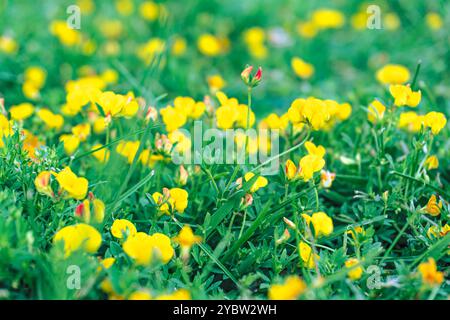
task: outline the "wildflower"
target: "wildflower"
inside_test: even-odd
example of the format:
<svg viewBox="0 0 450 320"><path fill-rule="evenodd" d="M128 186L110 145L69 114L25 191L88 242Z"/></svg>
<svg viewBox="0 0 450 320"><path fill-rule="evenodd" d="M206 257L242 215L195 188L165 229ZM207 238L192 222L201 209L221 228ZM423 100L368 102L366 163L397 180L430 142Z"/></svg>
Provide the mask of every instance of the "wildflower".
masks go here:
<svg viewBox="0 0 450 320"><path fill-rule="evenodd" d="M303 79L309 79L314 73L314 66L306 62L300 58L298 57L294 57L291 61L291 66L296 75Z"/></svg>
<svg viewBox="0 0 450 320"><path fill-rule="evenodd" d="M96 223L102 223L104 218L105 209L105 205L102 200L95 198L91 192L88 199L86 199L76 207L75 212L75 216L81 218L84 222L89 224L91 221L91 211L93 214L93 221ZM90 210L92 206L92 211Z"/></svg>
<svg viewBox="0 0 450 320"><path fill-rule="evenodd" d="M320 258L317 254L314 254L312 249L306 242L302 241L300 241L299 246L299 250L300 256L306 267L310 269L314 268L315 264Z"/></svg>
<svg viewBox="0 0 450 320"><path fill-rule="evenodd" d="M317 35L318 29L318 27L311 21L307 21L303 22L299 22L296 27L297 32L301 37L306 38L308 39L313 38Z"/></svg>
<svg viewBox="0 0 450 320"><path fill-rule="evenodd" d="M246 85L251 88L256 86L260 83L262 76L262 68L258 66L258 69L254 76L251 75L252 70L254 66L246 66L246 67L241 73L241 78Z"/></svg>
<svg viewBox="0 0 450 320"><path fill-rule="evenodd" d="M444 280L444 274L441 272L437 270L436 262L433 258L429 258L427 262L423 262L418 266L418 270L422 278L423 283L434 286L435 285L440 285Z"/></svg>
<svg viewBox="0 0 450 320"><path fill-rule="evenodd" d="M80 139L76 136L72 134L64 134L60 136L59 141L63 142L65 151L68 155L72 155L78 147L80 142Z"/></svg>
<svg viewBox="0 0 450 320"><path fill-rule="evenodd" d="M13 106L9 110L11 117L12 120L20 121L24 120L28 118L33 114L34 110L34 108L32 104L28 103L21 103L21 104Z"/></svg>
<svg viewBox="0 0 450 320"><path fill-rule="evenodd" d="M343 14L337 10L327 9L319 9L314 11L311 17L312 22L317 28L322 29L335 29L339 28L343 26L345 22L345 18Z"/></svg>
<svg viewBox="0 0 450 320"><path fill-rule="evenodd" d="M89 123L84 123L74 126L71 131L73 135L77 137L80 141L86 141L87 137L89 136L91 132L91 128Z"/></svg>
<svg viewBox="0 0 450 320"><path fill-rule="evenodd" d="M437 112L431 111L433 112L430 112L425 115L424 122L425 126L430 128L432 133L436 136L446 125L447 121L445 116L443 113Z"/></svg>
<svg viewBox="0 0 450 320"><path fill-rule="evenodd" d="M287 179L290 180L294 179L297 177L298 173L297 167L296 166L292 160L288 159L286 162L285 167L285 174Z"/></svg>
<svg viewBox="0 0 450 320"><path fill-rule="evenodd" d="M88 188L88 180L82 177L78 177L75 173L73 173L69 166L57 173L53 173L60 186L62 192L64 192L65 196L79 200L84 199L86 195Z"/></svg>
<svg viewBox="0 0 450 320"><path fill-rule="evenodd" d="M429 28L433 30L437 30L441 29L443 25L443 21L441 17L438 13L434 12L430 12L426 14L425 19L426 22Z"/></svg>
<svg viewBox="0 0 450 320"><path fill-rule="evenodd" d="M53 239L53 243L57 243L63 240L64 244L64 250L66 257L75 251L80 250L90 253L95 253L100 246L102 241L100 233L93 227L87 224L82 223L74 225L68 226L63 228L56 233Z"/></svg>
<svg viewBox="0 0 450 320"><path fill-rule="evenodd" d="M357 235L365 235L365 231L361 226L357 226L352 229L354 230L348 230L347 233L348 235L349 233L356 242Z"/></svg>
<svg viewBox="0 0 450 320"><path fill-rule="evenodd" d="M194 234L191 228L188 225L184 225L177 236L173 238L174 242L179 244L181 248L181 255L183 259L187 260L189 256L189 252L192 246L201 242L202 240L203 239L199 236L195 235Z"/></svg>
<svg viewBox="0 0 450 320"><path fill-rule="evenodd" d="M108 149L101 144L96 144L92 146L91 151L93 151L95 151L92 154L99 162L106 162L109 160L110 152ZM93 150L98 150L96 151Z"/></svg>
<svg viewBox="0 0 450 320"><path fill-rule="evenodd" d="M277 239L276 238L275 244L278 245L279 245L285 242L290 238L290 234L287 228L286 227L281 237Z"/></svg>
<svg viewBox="0 0 450 320"><path fill-rule="evenodd" d="M152 298L151 294L148 291L144 290L139 290L132 293L128 296L128 300L151 300Z"/></svg>
<svg viewBox="0 0 450 320"><path fill-rule="evenodd" d="M128 16L132 14L134 10L134 5L132 0L116 0L115 6L118 13L122 15L123 16Z"/></svg>
<svg viewBox="0 0 450 320"><path fill-rule="evenodd" d="M405 67L401 65L393 64L388 64L383 67L376 72L376 77L379 82L383 84L402 84L406 82L410 79L410 74L409 70Z"/></svg>
<svg viewBox="0 0 450 320"><path fill-rule="evenodd" d="M218 55L223 52L223 48L221 42L218 38L213 35L209 34L203 34L198 38L197 42L197 46L200 52L204 55L213 57Z"/></svg>
<svg viewBox="0 0 450 320"><path fill-rule="evenodd" d="M294 300L298 298L307 288L306 284L300 277L295 275L291 275L286 278L283 284L272 284L269 289L268 294L268 298L271 300Z"/></svg>
<svg viewBox="0 0 450 320"><path fill-rule="evenodd" d="M147 65L149 65L153 60L164 52L166 45L165 41L159 38L152 38L147 42L142 45L138 48L137 54L142 61Z"/></svg>
<svg viewBox="0 0 450 320"><path fill-rule="evenodd" d="M101 268L107 269L111 268L114 263L115 263L116 259L113 257L109 257L104 259L99 263L101 264Z"/></svg>
<svg viewBox="0 0 450 320"><path fill-rule="evenodd" d="M308 225L312 223L314 228L315 236L318 237L322 235L326 236L330 235L333 231L333 222L332 220L326 213L322 212L317 212L312 214L312 216L310 216L306 214L302 214L303 219L304 218Z"/></svg>
<svg viewBox="0 0 450 320"><path fill-rule="evenodd" d="M34 66L30 66L25 70L24 75L24 81L30 84L35 87L35 88L40 89L44 86L46 79L46 74L45 70L40 67Z"/></svg>
<svg viewBox="0 0 450 320"><path fill-rule="evenodd" d="M327 170L321 170L321 183L322 187L326 188L330 188L331 186L333 181L335 180L336 174L331 172Z"/></svg>
<svg viewBox="0 0 450 320"><path fill-rule="evenodd" d="M283 217L283 220L288 227L294 230L298 229L297 228L294 222L293 222L285 217Z"/></svg>
<svg viewBox="0 0 450 320"><path fill-rule="evenodd" d="M41 109L37 111L37 115L45 124L47 128L52 129L60 130L62 127L64 123L64 119L61 115L57 114L55 114L48 109L44 108Z"/></svg>
<svg viewBox="0 0 450 320"><path fill-rule="evenodd" d="M102 93L97 97L97 102L99 106L103 109L103 113L107 116L105 117L110 117L119 116L125 104L126 99L123 95L115 94L115 93L111 91L107 91Z"/></svg>
<svg viewBox="0 0 450 320"><path fill-rule="evenodd" d="M216 74L214 75L212 75L207 78L207 81L210 91L214 93L218 91L223 89L224 86L225 88L226 82L220 75Z"/></svg>
<svg viewBox="0 0 450 320"><path fill-rule="evenodd" d="M254 193L260 189L268 185L268 181L265 177L259 176L250 188L249 192L252 193ZM245 182L246 181L248 181L254 177L254 173L250 172L249 172L244 175Z"/></svg>
<svg viewBox="0 0 450 320"><path fill-rule="evenodd" d="M140 15L146 20L149 21L154 21L158 18L159 14L159 8L157 4L152 1L145 1L140 5L139 10Z"/></svg>
<svg viewBox="0 0 450 320"><path fill-rule="evenodd" d="M50 184L51 180L51 172L49 171L41 171L37 176L34 181L35 186L37 191L41 194L47 195L51 197L55 196L54 195L53 191Z"/></svg>
<svg viewBox="0 0 450 320"><path fill-rule="evenodd" d="M399 128L406 128L408 131L413 132L417 132L421 129L424 124L424 120L425 116L419 115L415 112L411 111L407 112L405 112L401 113L399 118L398 125Z"/></svg>
<svg viewBox="0 0 450 320"><path fill-rule="evenodd" d="M189 175L188 171L185 169L183 165L182 164L179 168L179 174L178 181L181 186L186 185Z"/></svg>
<svg viewBox="0 0 450 320"><path fill-rule="evenodd" d="M424 212L429 214L433 216L437 216L440 214L442 207L442 202L440 199L438 203L435 195L432 195L429 200L426 206L423 208L422 209Z"/></svg>
<svg viewBox="0 0 450 320"><path fill-rule="evenodd" d="M432 239L433 237L436 238L443 237L447 235L450 231L450 225L447 224L446 223L444 227L432 226L427 230L427 234L428 238Z"/></svg>
<svg viewBox="0 0 450 320"><path fill-rule="evenodd" d="M187 207L188 203L188 193L186 190L179 188L174 188L170 189L170 196L173 201L173 209L179 213L183 213Z"/></svg>
<svg viewBox="0 0 450 320"><path fill-rule="evenodd" d="M174 254L174 250L170 242L170 238L165 235L160 233L156 233L150 236L143 232L139 232L132 236L129 236L122 246L125 253L134 260L137 265L146 266L150 265L155 258L164 264L168 263Z"/></svg>
<svg viewBox="0 0 450 320"><path fill-rule="evenodd" d="M289 123L289 119L287 114L282 115L281 117L279 116L275 113L271 113L265 118L260 121L259 126L262 129L267 129L285 131Z"/></svg>
<svg viewBox="0 0 450 320"><path fill-rule="evenodd" d="M191 296L188 290L184 289L177 289L179 290L175 290L173 293L169 294L164 294L160 295L155 299L158 300L191 300Z"/></svg>
<svg viewBox="0 0 450 320"><path fill-rule="evenodd" d="M420 90L416 92L412 91L409 85L405 86L406 85L391 85L389 88L391 94L394 98L395 99L394 104L397 106L402 106L407 105L405 106L415 107L420 103L421 97L421 92Z"/></svg>
<svg viewBox="0 0 450 320"><path fill-rule="evenodd" d="M11 37L7 36L0 36L0 51L5 53L8 54L13 54L17 52L18 48L17 42Z"/></svg>
<svg viewBox="0 0 450 320"><path fill-rule="evenodd" d="M399 17L395 13L389 12L385 14L383 18L383 26L388 30L397 30L400 26L400 21Z"/></svg>
<svg viewBox="0 0 450 320"><path fill-rule="evenodd" d="M171 53L175 56L180 56L184 55L187 49L187 44L186 40L182 37L178 36L175 36L173 41L171 49Z"/></svg>
<svg viewBox="0 0 450 320"><path fill-rule="evenodd" d="M350 269L347 274L348 274L348 277L352 280L358 280L361 278L363 271L362 267L360 266L354 267L360 263L358 259L354 258L351 258L345 261L345 267L349 269Z"/></svg>
<svg viewBox="0 0 450 320"><path fill-rule="evenodd" d="M330 113L325 102L319 99L311 97L305 99L295 99L288 110L289 120L294 124L305 123L309 124L313 130L319 130L324 128L331 117Z"/></svg>
<svg viewBox="0 0 450 320"><path fill-rule="evenodd" d="M56 20L51 23L50 28L51 33L58 38L61 43L66 46L70 47L74 46L79 43L81 39L81 35L80 34L77 30L70 28L64 20Z"/></svg>
<svg viewBox="0 0 450 320"><path fill-rule="evenodd" d="M424 163L426 167L428 170L437 169L439 166L439 162L438 158L434 155L428 156Z"/></svg>
<svg viewBox="0 0 450 320"><path fill-rule="evenodd" d="M115 219L111 227L111 234L116 238L120 239L133 237L137 232L136 228L134 224L128 220L124 219Z"/></svg>
<svg viewBox="0 0 450 320"><path fill-rule="evenodd" d="M383 119L386 108L380 101L376 100L375 100L369 105L368 110L368 120L373 123L375 123L380 120Z"/></svg>
<svg viewBox="0 0 450 320"><path fill-rule="evenodd" d="M308 181L312 178L314 173L317 172L321 171L325 164L325 160L317 155L309 154L301 158L299 165L299 175L304 181Z"/></svg>
<svg viewBox="0 0 450 320"><path fill-rule="evenodd" d="M185 124L187 120L187 116L185 114L178 111L173 107L172 106L168 106L160 110L160 114L168 132L171 132L176 130L181 127Z"/></svg>

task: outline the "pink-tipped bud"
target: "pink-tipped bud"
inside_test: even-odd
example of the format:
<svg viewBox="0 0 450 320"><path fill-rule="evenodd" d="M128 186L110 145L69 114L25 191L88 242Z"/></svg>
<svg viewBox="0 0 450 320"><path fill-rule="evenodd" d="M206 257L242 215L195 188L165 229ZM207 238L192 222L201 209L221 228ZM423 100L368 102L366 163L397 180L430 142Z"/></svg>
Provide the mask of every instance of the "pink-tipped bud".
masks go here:
<svg viewBox="0 0 450 320"><path fill-rule="evenodd" d="M246 207L251 206L253 202L253 198L252 194L248 193L247 193L244 198L244 204Z"/></svg>
<svg viewBox="0 0 450 320"><path fill-rule="evenodd" d="M246 66L246 67L241 73L241 77L244 82L244 83L248 85L250 82L250 76L253 69L253 66Z"/></svg>
<svg viewBox="0 0 450 320"><path fill-rule="evenodd" d="M283 217L283 220L288 227L294 230L296 230L296 225L294 224L295 223L285 217Z"/></svg>
<svg viewBox="0 0 450 320"><path fill-rule="evenodd" d="M182 184L182 186L186 185L189 175L188 171L187 171L183 165L182 164L179 168L179 178L178 180L181 186Z"/></svg>
<svg viewBox="0 0 450 320"><path fill-rule="evenodd" d="M91 214L90 211L90 201L86 199L75 208L75 212L74 213L76 217L82 220L86 223L89 223L90 221Z"/></svg>
<svg viewBox="0 0 450 320"><path fill-rule="evenodd" d="M276 240L276 244L278 245L285 242L290 238L290 234L287 228L285 228L285 229L282 236L278 239Z"/></svg>
<svg viewBox="0 0 450 320"><path fill-rule="evenodd" d="M156 122L158 115L157 109L151 106L149 106L147 111L146 118L147 121L151 120Z"/></svg>
<svg viewBox="0 0 450 320"><path fill-rule="evenodd" d="M255 73L254 80L258 81L261 81L262 75L262 69L263 68L259 67L256 74Z"/></svg>

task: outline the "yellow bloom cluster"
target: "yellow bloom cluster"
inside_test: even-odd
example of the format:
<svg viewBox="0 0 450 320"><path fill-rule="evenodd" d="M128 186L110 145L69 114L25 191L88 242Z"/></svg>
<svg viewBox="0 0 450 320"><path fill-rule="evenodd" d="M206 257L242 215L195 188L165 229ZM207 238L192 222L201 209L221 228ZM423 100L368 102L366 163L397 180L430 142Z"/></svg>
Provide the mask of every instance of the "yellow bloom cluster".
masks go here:
<svg viewBox="0 0 450 320"><path fill-rule="evenodd" d="M63 228L56 233L53 239L54 243L59 243L57 242L63 241L64 245L64 249L66 256L68 256L75 251L80 250L85 251L89 253L96 253L102 242L101 234L93 227L87 224L81 223L74 225L68 226Z"/></svg>
<svg viewBox="0 0 450 320"><path fill-rule="evenodd" d="M226 130L234 127L247 128L247 120L249 128L253 126L255 122L255 114L250 110L248 110L248 106L244 104L240 104L236 98L229 98L222 92L217 92L216 95L220 105L217 109L215 114L216 116L216 124L218 128Z"/></svg>
<svg viewBox="0 0 450 320"><path fill-rule="evenodd" d="M350 116L352 108L349 103L344 103L340 104L333 100L323 100L312 97L305 99L300 98L293 101L288 111L289 120L295 125L302 124L309 124L313 130L327 130L337 121L345 120Z"/></svg>
<svg viewBox="0 0 450 320"><path fill-rule="evenodd" d="M271 300L295 300L305 291L307 287L305 282L298 276L292 275L293 276L288 276L285 280L283 284L272 284L269 289L268 294L268 298Z"/></svg>
<svg viewBox="0 0 450 320"><path fill-rule="evenodd" d="M425 115L419 115L413 111L409 111L400 114L398 125L399 128L406 129L411 132L418 132L422 127L429 128L434 135L437 135L445 127L447 123L447 119L443 113L433 111L428 113Z"/></svg>
<svg viewBox="0 0 450 320"><path fill-rule="evenodd" d="M158 207L158 211L162 214L166 214L169 215L174 212L183 213L186 208L187 208L188 204L188 193L186 190L179 188L170 188L172 189L163 188L163 194L157 192L153 193L152 197Z"/></svg>
<svg viewBox="0 0 450 320"><path fill-rule="evenodd" d="M325 165L325 161L323 158L325 155L325 149L322 145L317 146L313 143L309 141L305 142L305 147L309 153L306 156L302 157L299 163L298 168L291 159L287 160L285 166L285 172L287 180L292 180L300 178L305 181L309 181L313 177L314 173L321 171Z"/></svg>

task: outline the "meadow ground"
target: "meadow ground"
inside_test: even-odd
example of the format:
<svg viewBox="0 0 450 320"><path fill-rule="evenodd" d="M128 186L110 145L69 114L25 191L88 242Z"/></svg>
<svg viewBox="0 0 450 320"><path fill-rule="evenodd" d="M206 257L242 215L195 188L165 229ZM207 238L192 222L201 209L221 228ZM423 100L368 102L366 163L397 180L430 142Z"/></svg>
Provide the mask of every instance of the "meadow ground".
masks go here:
<svg viewBox="0 0 450 320"><path fill-rule="evenodd" d="M450 114L450 3L446 1L326 1L226 0L153 1L135 0L0 1L0 299L448 299L450 263L450 132L447 119Z"/></svg>

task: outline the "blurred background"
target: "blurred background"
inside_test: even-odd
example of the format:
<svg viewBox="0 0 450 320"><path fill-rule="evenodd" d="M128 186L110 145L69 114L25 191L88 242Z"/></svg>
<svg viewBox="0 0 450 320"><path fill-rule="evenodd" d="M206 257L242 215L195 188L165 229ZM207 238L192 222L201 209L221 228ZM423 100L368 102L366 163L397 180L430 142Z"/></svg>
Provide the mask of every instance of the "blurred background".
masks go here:
<svg viewBox="0 0 450 320"><path fill-rule="evenodd" d="M310 1L286 0L227 0L151 1L129 0L100 1L90 0L51 0L43 1L13 0L0 0L0 92L11 105L29 99L23 88L23 74L28 66L38 66L44 69L47 75L46 83L33 103L57 109L65 102L64 84L69 80L92 74L103 74L111 80L111 89L122 93L132 90L150 100L153 105L158 101L162 107L178 95L188 95L199 100L219 89L244 101L246 93L239 76L246 64L262 67L264 72L262 85L255 90L254 99L255 112L260 116L289 107L290 102L297 97L313 96L348 101L353 104L363 104L372 99L375 93L384 91L375 78L376 70L388 63L402 64L413 74L420 59L422 63L419 81L428 91L432 102L444 112L448 108L449 88L449 46L450 2L444 0L414 1L407 0L362 2L358 0ZM67 25L76 21L77 10L79 10L78 29L69 29Z"/></svg>

